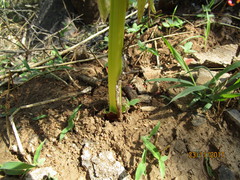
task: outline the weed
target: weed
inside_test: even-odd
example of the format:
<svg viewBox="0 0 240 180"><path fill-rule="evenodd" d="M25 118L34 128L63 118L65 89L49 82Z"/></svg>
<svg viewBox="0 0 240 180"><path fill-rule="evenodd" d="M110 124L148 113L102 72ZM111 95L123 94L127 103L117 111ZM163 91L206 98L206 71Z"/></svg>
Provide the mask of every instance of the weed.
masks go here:
<svg viewBox="0 0 240 180"><path fill-rule="evenodd" d="M204 31L204 35L205 45L204 44L205 50L207 45L209 34L210 34L211 26L211 18L215 16L212 14L210 14L212 6L214 5L215 0L211 0L210 3L208 3L205 7L203 4L202 8L204 13L205 11L205 14L198 14L197 17L202 17L206 19L206 26Z"/></svg>
<svg viewBox="0 0 240 180"><path fill-rule="evenodd" d="M169 103L173 102L180 98L186 97L187 95L192 94L194 97L190 103L189 106L190 107L196 103L199 102L203 102L204 104L203 110L207 110L211 108L214 102L219 101L224 101L228 99L239 97L240 97L240 93L235 93L233 92L240 88L240 72L237 72L232 75L226 80L223 82L219 82L221 76L226 73L235 70L240 67L240 62L236 62L222 70L214 76L213 76L211 80L202 85L197 85L189 68L186 63L177 51L171 45L163 36L163 39L165 43L169 48L171 52L174 57L179 63L184 70L188 73L191 78L191 81L177 78L161 78L149 80L150 81L168 81L175 82L179 83L173 87L184 87L185 89L180 93L174 97L172 99ZM208 68L200 66L203 68L208 69Z"/></svg>
<svg viewBox="0 0 240 180"><path fill-rule="evenodd" d="M59 141L60 141L65 137L66 133L73 129L74 125L74 120L81 106L81 104L76 108L75 108L72 114L69 118L67 127L62 130L59 137Z"/></svg>
<svg viewBox="0 0 240 180"><path fill-rule="evenodd" d="M122 112L127 112L130 108L131 106L135 106L136 104L140 102L140 100L138 99L133 99L129 101L130 100L126 99L127 102L122 106Z"/></svg>
<svg viewBox="0 0 240 180"><path fill-rule="evenodd" d="M144 43L139 40L138 43L138 47L139 45L140 50L144 52L145 51L149 52L156 56L160 56L157 50L153 48L149 48L144 44L146 43Z"/></svg>
<svg viewBox="0 0 240 180"><path fill-rule="evenodd" d="M192 42L188 42L184 44L184 46L179 45L181 46L179 47L182 47L184 51L185 54L190 54L196 52L196 51L192 49L193 43Z"/></svg>
<svg viewBox="0 0 240 180"><path fill-rule="evenodd" d="M44 118L48 116L46 115L42 114L44 115L41 115L33 118L31 119L36 121Z"/></svg>
<svg viewBox="0 0 240 180"><path fill-rule="evenodd" d="M181 20L181 19L176 16L175 15L176 9L177 11L177 5L174 10L171 18L165 18L165 22L162 23L162 26L166 28L170 28L169 31L170 34L171 28L176 27L178 28L182 27L183 23L184 25L184 21ZM161 26L160 25L159 29L163 28Z"/></svg>
<svg viewBox="0 0 240 180"><path fill-rule="evenodd" d="M40 166L44 163L45 159L46 158L39 159L40 155L40 153L45 142L45 139L38 147L35 152L33 159L33 164L30 164L22 162L7 162L0 165L0 171L2 171L7 175L22 175L26 174L29 170L38 166Z"/></svg>
<svg viewBox="0 0 240 180"><path fill-rule="evenodd" d="M140 179L142 175L146 175L146 164L147 152L150 151L151 153L158 161L161 176L162 180L165 176L165 166L164 162L168 159L168 156L162 156L157 149L155 145L150 142L151 137L156 134L160 126L160 122L158 122L158 124L154 127L150 133L150 135L141 137L142 140L145 146L145 148L142 155L142 159L137 168L135 175L135 180L139 180Z"/></svg>
<svg viewBox="0 0 240 180"><path fill-rule="evenodd" d="M136 24L138 23L133 23L132 27L128 28L127 27L127 32L130 33L136 33L140 31L142 26L144 26L142 24L138 25Z"/></svg>

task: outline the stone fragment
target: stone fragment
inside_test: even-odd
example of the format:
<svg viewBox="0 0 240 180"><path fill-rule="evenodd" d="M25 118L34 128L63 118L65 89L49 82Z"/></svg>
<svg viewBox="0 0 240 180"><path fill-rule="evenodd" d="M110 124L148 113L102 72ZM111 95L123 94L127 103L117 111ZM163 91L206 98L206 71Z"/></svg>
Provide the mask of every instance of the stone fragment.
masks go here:
<svg viewBox="0 0 240 180"><path fill-rule="evenodd" d="M199 126L205 123L206 123L206 119L204 115L202 114L198 114L194 116L193 117L193 118L191 122L192 122L193 126Z"/></svg>
<svg viewBox="0 0 240 180"><path fill-rule="evenodd" d="M218 172L218 180L236 180L236 179L233 173L229 168L224 165L221 165L217 172Z"/></svg>
<svg viewBox="0 0 240 180"><path fill-rule="evenodd" d="M235 56L237 51L238 45L231 44L229 45L225 45L212 50L212 51L196 53L194 53L195 58L198 60L201 65L204 65L208 67L226 67L226 66L231 64L233 59Z"/></svg>
<svg viewBox="0 0 240 180"><path fill-rule="evenodd" d="M181 154L187 153L187 151L185 143L181 140L176 140L175 144L174 145L174 150Z"/></svg>
<svg viewBox="0 0 240 180"><path fill-rule="evenodd" d="M229 109L231 110L226 110L225 113L227 118L226 119L226 120L230 120L233 121L240 129L240 112L238 110L234 109Z"/></svg>
<svg viewBox="0 0 240 180"><path fill-rule="evenodd" d="M89 179L92 180L109 180L114 179L131 180L130 175L128 175L125 169L121 163L115 159L115 157L114 152L110 151L104 151L98 152L97 147L92 143L90 143L86 142L82 152L81 158L82 162L82 166L85 167L89 175Z"/></svg>
<svg viewBox="0 0 240 180"><path fill-rule="evenodd" d="M52 167L45 167L43 168L38 168L31 171L27 173L26 178L25 176L25 180L41 180L45 178L46 177L56 177L57 173Z"/></svg>
<svg viewBox="0 0 240 180"><path fill-rule="evenodd" d="M143 95L138 95L137 99L139 99L141 103L151 103L152 97L146 94L141 94Z"/></svg>
<svg viewBox="0 0 240 180"><path fill-rule="evenodd" d="M155 110L157 108L153 106L143 106L139 108L141 109L141 110L146 112L150 112Z"/></svg>
<svg viewBox="0 0 240 180"><path fill-rule="evenodd" d="M197 84L202 85L206 83L212 79L218 72L214 71L210 71L204 68L200 68L198 72L198 76L196 82ZM224 74L219 78L218 83L225 81L226 79L230 77L230 74L226 73Z"/></svg>
<svg viewBox="0 0 240 180"><path fill-rule="evenodd" d="M141 67L143 71L143 74L146 80L154 79L162 77L161 76L161 69L153 69L149 67Z"/></svg>
<svg viewBox="0 0 240 180"><path fill-rule="evenodd" d="M146 92L146 87L144 85L144 80L143 79L139 77L135 77L132 81L132 82L135 86L139 94L145 94Z"/></svg>

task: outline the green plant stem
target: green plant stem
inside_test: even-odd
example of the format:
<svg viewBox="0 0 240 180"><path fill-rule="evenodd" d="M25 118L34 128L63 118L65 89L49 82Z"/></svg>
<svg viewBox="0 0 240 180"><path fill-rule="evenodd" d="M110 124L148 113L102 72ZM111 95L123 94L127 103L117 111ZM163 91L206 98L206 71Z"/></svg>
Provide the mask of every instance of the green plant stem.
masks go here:
<svg viewBox="0 0 240 180"><path fill-rule="evenodd" d="M109 36L109 40L108 61L108 77L109 99L109 111L112 112L116 113L118 112L116 96L116 88L117 82L119 79L122 69L122 51L123 45L124 33L125 15L127 7L127 0L111 0L110 11L110 21Z"/></svg>

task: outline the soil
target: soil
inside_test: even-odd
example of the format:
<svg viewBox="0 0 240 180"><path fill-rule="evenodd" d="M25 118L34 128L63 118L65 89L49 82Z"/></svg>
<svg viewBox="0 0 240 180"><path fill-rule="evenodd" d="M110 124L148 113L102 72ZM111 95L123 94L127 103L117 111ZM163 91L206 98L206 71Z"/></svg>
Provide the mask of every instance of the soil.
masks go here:
<svg viewBox="0 0 240 180"><path fill-rule="evenodd" d="M167 95L168 83L159 83L156 90L139 93L132 80L138 77L143 80L147 80L141 69L145 68L156 69L156 57L148 52L142 53L137 46L130 46L137 43L137 39L132 41L133 34L126 34L125 38L126 48L124 52L126 59L126 65L124 71L129 74L122 76L123 86L132 87L133 91L139 94L149 95L149 100L139 103L123 114L122 120L106 120L105 111L108 106L107 101L107 70L97 60L73 65L69 72L71 79L65 70L54 72L55 76L48 74L33 78L20 86L16 86L10 93L8 101L2 96L1 104L9 103L12 108L52 99L81 91L90 86L92 90L88 93L75 96L47 104L21 110L13 117L28 160L32 158L35 150L42 141L46 140L40 156L46 158L44 167L52 167L58 174L58 180L89 179L88 171L82 165L81 155L87 141L94 143L98 153L104 150L114 151L116 159L125 167L127 173L133 178L138 164L141 158L144 147L141 137L149 134L155 125L159 122L161 123L158 133L153 137L153 142L162 155L167 155L169 160L165 161L166 169L165 180L188 180L206 180L215 178L208 175L205 155L214 152L219 152L217 156L210 158L209 163L214 173L218 174L218 169L223 165L227 166L234 174L236 179L240 179L240 139L239 129L233 124L229 123L221 111L221 108L235 107L234 101L228 104L222 103L207 112L200 112L204 116L205 122L195 127L192 121L199 113L198 106L183 111L173 104L167 105L168 101L160 96ZM226 44L239 44L240 35L239 30L230 27L213 25L208 41L207 50ZM8 138L11 138L11 145L16 144L13 134L8 137L7 132L6 120L2 117L0 121L0 135L0 164L7 161L15 161L22 160L9 144ZM181 69L171 55L168 49L161 40L156 40L156 48L152 41L148 45L157 49L160 55L161 70L161 76L180 74ZM187 38L204 33L204 26L200 26L198 20L187 23L181 28L172 28L171 33L177 34L168 38L170 43L182 52L181 48L175 45ZM147 174L143 179L160 179L157 161L149 153L147 160ZM62 129L67 126L67 122L73 111L80 103L82 105L74 121L75 125L73 130L69 132L63 140L59 142L59 135ZM143 41L158 37L165 30L159 30L158 24L146 30L139 39ZM204 50L204 40L196 37L193 41L193 49L200 52ZM81 78L82 74L102 81L95 85L87 83ZM145 111L140 107L151 106L156 109L150 111ZM38 120L32 119L41 115L47 116ZM194 152L198 152L199 157L194 157ZM123 97L126 98L127 94L123 92ZM3 180L11 177L2 177Z"/></svg>

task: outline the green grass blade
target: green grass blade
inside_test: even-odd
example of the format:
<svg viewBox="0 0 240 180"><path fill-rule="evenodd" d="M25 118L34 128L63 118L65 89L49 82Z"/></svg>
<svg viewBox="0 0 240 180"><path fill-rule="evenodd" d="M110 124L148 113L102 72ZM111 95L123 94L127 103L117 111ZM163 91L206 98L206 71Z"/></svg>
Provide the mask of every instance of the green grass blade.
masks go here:
<svg viewBox="0 0 240 180"><path fill-rule="evenodd" d="M30 170L32 168L36 166L34 165L29 164L22 162L8 162L4 163L4 164L0 166L0 171L4 171L5 174L10 175L22 175L26 173L26 171Z"/></svg>
<svg viewBox="0 0 240 180"><path fill-rule="evenodd" d="M214 96L213 99L215 100L222 99L224 95L230 94L228 93L235 90L236 90L240 88L240 81L237 83L235 83L227 88L223 90L219 93Z"/></svg>
<svg viewBox="0 0 240 180"><path fill-rule="evenodd" d="M67 127L62 130L60 134L59 139L60 141L65 137L66 133L73 129L74 125L74 118L76 117L77 113L79 110L81 106L81 104L76 108L75 108L73 112L68 121L68 123Z"/></svg>
<svg viewBox="0 0 240 180"><path fill-rule="evenodd" d="M141 101L138 99L133 99L128 102L129 106L134 106Z"/></svg>
<svg viewBox="0 0 240 180"><path fill-rule="evenodd" d="M185 71L187 73L188 73L194 85L196 85L195 81L192 75L188 66L182 57L178 52L167 40L167 39L162 36L162 38L164 42L167 46L174 57Z"/></svg>
<svg viewBox="0 0 240 180"><path fill-rule="evenodd" d="M214 83L215 81L219 80L219 79L223 74L233 70L240 67L240 62L236 62L231 65L227 67L223 70L216 74L213 78L209 83L210 84Z"/></svg>
<svg viewBox="0 0 240 180"><path fill-rule="evenodd" d="M152 129L148 137L150 139L152 136L156 134L160 126L160 122L158 122L156 126Z"/></svg>
<svg viewBox="0 0 240 180"><path fill-rule="evenodd" d="M142 155L142 159L138 166L136 171L135 174L135 180L139 180L141 177L141 176L146 174L146 159L147 151L145 148Z"/></svg>
<svg viewBox="0 0 240 180"><path fill-rule="evenodd" d="M192 86L194 87L189 87L184 90L173 98L169 103L170 103L177 100L178 99L186 96L192 93L197 91L201 91L209 88L205 86Z"/></svg>
<svg viewBox="0 0 240 180"><path fill-rule="evenodd" d="M160 173L162 179L164 179L165 175L165 165L164 161L160 160L158 161L159 165Z"/></svg>
<svg viewBox="0 0 240 180"><path fill-rule="evenodd" d="M145 147L146 145L147 150L149 150L156 159L160 160L161 156L158 150L155 145L152 144L149 140L148 136L143 136L142 139L144 143Z"/></svg>
<svg viewBox="0 0 240 180"><path fill-rule="evenodd" d="M222 94L221 97L225 99L236 98L236 97L240 97L240 93L237 93L233 94Z"/></svg>
<svg viewBox="0 0 240 180"><path fill-rule="evenodd" d="M45 142L45 140L42 142L41 142L39 146L38 146L34 155L33 162L36 166L38 163L41 151Z"/></svg>

